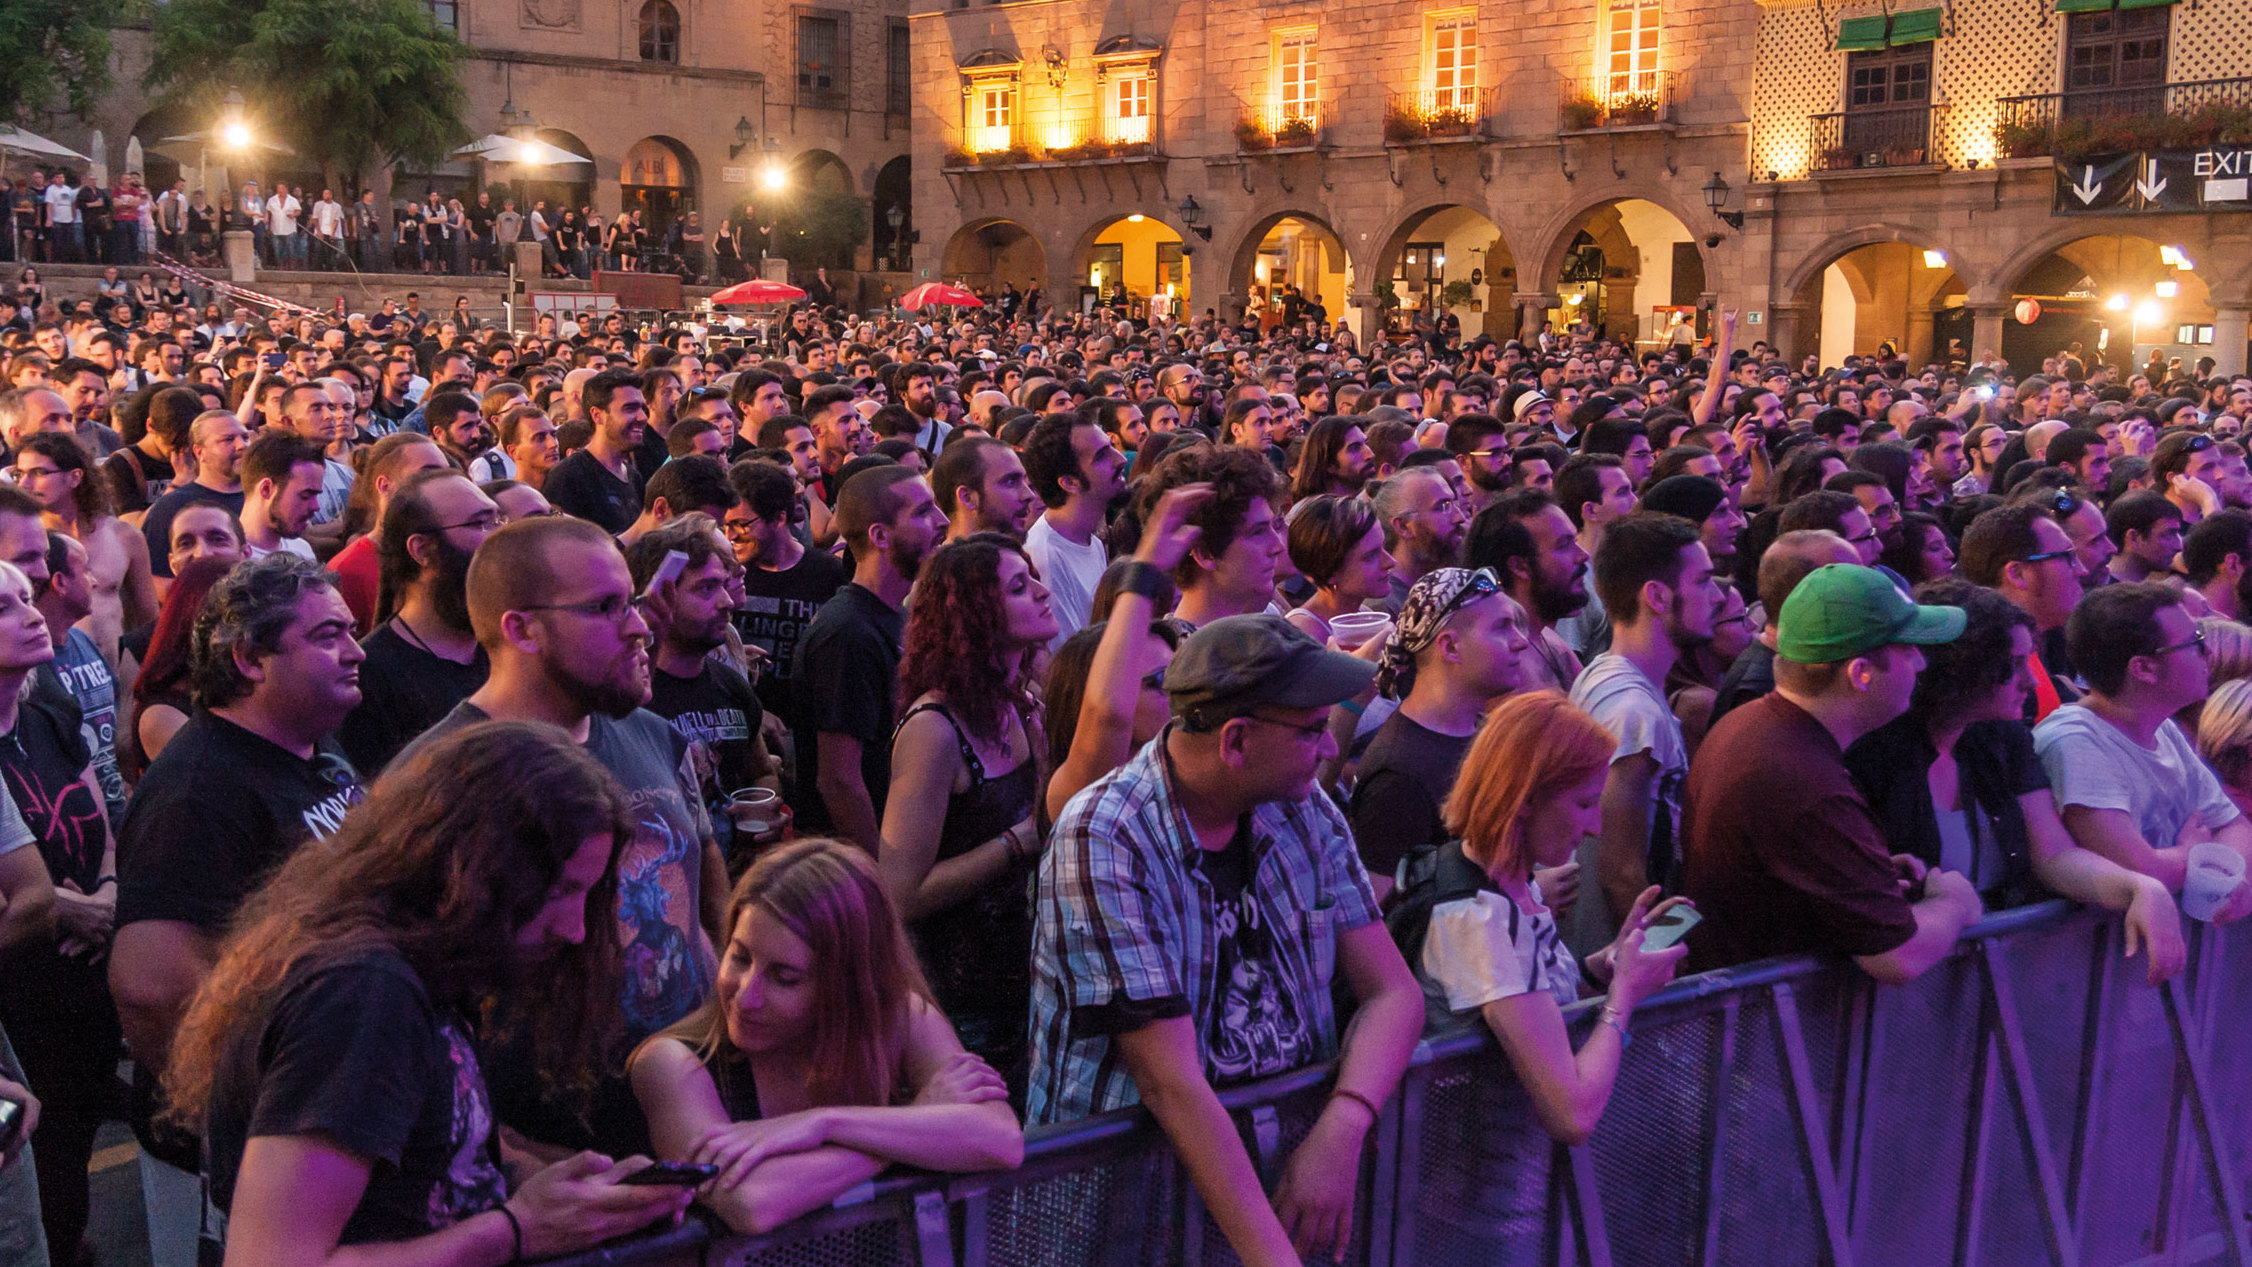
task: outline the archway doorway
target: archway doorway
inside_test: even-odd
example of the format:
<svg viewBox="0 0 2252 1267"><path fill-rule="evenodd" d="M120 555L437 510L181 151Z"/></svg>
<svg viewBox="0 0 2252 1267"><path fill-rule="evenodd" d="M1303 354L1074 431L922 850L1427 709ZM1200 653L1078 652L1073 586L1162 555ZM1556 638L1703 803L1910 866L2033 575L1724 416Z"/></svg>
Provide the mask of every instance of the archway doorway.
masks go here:
<svg viewBox="0 0 2252 1267"><path fill-rule="evenodd" d="M1013 221L995 220L966 226L952 235L942 256L941 271L945 278L988 297L999 293L1003 285L1013 286L1022 295L1043 289L1049 273L1043 248L1027 229Z"/></svg>
<svg viewBox="0 0 2252 1267"><path fill-rule="evenodd" d="M1498 225L1476 208L1449 204L1410 217L1393 233L1376 260L1377 284L1386 332L1404 332L1450 315L1457 321L1465 340L1485 333L1504 340L1516 335L1512 298L1517 272L1514 256Z"/></svg>
<svg viewBox="0 0 2252 1267"><path fill-rule="evenodd" d="M1158 217L1135 213L1110 219L1083 238L1073 266L1081 311L1107 305L1137 318L1182 314L1190 302L1190 259L1180 234Z"/></svg>
<svg viewBox="0 0 2252 1267"><path fill-rule="evenodd" d="M512 190L520 209L528 211L535 201L545 201L551 210L565 207L582 208L591 206L594 163L539 165L509 165L497 169L496 173L504 178L503 189ZM593 159L595 154L578 136L559 129L541 128L534 133L538 139L573 154Z"/></svg>
<svg viewBox="0 0 2252 1267"><path fill-rule="evenodd" d="M2164 362L2178 358L2186 369L2213 352L2215 312L2204 280L2191 270L2193 262L2180 250L2138 235L2101 235L2064 242L2023 267L2010 280L2001 352L2019 373L2029 373L2047 359L2069 352L2090 368L2099 361L2131 373L2149 363L2154 354ZM2035 315L2030 323L2019 320L2021 315Z"/></svg>
<svg viewBox="0 0 2252 1267"><path fill-rule="evenodd" d="M662 243L672 222L695 207L695 179L693 159L684 146L664 136L651 136L636 142L627 152L621 167L621 208L628 212L638 210L652 245Z"/></svg>
<svg viewBox="0 0 2252 1267"><path fill-rule="evenodd" d="M1824 367L1839 366L1847 356L1871 357L1888 348L1912 366L1970 361L1968 311L1962 305L1967 289L1945 251L1911 242L1887 241L1856 246L1841 253L1808 274L1795 296L1803 315L1797 346L1815 352Z"/></svg>
<svg viewBox="0 0 2252 1267"><path fill-rule="evenodd" d="M1273 329L1290 311L1332 322L1343 320L1353 283L1351 263L1340 238L1326 223L1308 216L1286 214L1274 217L1247 238L1236 259L1235 286L1246 296L1246 316L1255 317L1263 329Z"/></svg>
<svg viewBox="0 0 2252 1267"><path fill-rule="evenodd" d="M908 271L911 245L914 239L911 166L909 156L901 155L887 162L878 172L873 188L872 230L875 255L879 267L898 272Z"/></svg>
<svg viewBox="0 0 2252 1267"><path fill-rule="evenodd" d="M1567 331L1582 330L1648 348L1662 343L1676 309L1697 307L1707 287L1704 259L1691 233L1676 215L1661 205L1644 199L1625 199L1597 205L1575 218L1552 249L1544 288L1559 295L1559 304L1548 313L1549 328Z"/></svg>

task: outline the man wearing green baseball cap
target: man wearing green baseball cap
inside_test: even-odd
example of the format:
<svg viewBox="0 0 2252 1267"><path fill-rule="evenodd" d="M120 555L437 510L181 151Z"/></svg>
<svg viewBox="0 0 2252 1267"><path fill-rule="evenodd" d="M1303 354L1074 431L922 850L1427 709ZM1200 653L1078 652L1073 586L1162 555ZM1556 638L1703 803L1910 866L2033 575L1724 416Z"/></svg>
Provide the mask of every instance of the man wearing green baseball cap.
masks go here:
<svg viewBox="0 0 2252 1267"><path fill-rule="evenodd" d="M1944 958L1964 928L1983 913L1969 880L1891 851L1876 817L1848 775L1844 748L1906 711L1923 658L1919 645L1948 642L1960 635L1967 619L1959 607L1917 606L1882 573L1859 565L1831 564L1808 574L1782 606L1776 645L1776 691L1733 710L1708 736L1692 764L1685 795L1684 890L1706 919L1690 939L1690 968L1699 971L1778 955L1813 952L1845 953L1880 982L1908 982Z"/></svg>

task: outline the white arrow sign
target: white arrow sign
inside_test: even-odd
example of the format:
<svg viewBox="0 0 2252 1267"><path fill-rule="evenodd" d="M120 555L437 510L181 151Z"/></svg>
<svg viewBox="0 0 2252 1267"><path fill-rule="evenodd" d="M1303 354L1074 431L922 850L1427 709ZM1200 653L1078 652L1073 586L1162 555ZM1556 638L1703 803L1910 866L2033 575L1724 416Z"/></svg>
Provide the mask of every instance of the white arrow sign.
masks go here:
<svg viewBox="0 0 2252 1267"><path fill-rule="evenodd" d="M2138 194L2147 201L2155 202L2166 187L2167 181L2159 176L2159 164L2156 158L2145 158L2145 173L2136 180L2134 187Z"/></svg>
<svg viewBox="0 0 2252 1267"><path fill-rule="evenodd" d="M2101 194L2101 182L2097 179L2096 170L2092 165L2087 165L2082 182L2070 186L2071 191L2082 201L2083 205L2090 205Z"/></svg>

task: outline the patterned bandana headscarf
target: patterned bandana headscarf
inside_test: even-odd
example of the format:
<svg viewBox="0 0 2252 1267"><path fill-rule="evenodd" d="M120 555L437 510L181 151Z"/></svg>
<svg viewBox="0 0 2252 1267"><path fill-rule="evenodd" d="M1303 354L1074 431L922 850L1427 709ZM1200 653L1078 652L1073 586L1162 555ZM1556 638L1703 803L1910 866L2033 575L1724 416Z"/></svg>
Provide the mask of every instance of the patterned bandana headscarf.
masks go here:
<svg viewBox="0 0 2252 1267"><path fill-rule="evenodd" d="M1412 689L1415 656L1432 644L1450 618L1467 602L1501 591L1498 578L1490 568L1470 569L1450 567L1436 569L1419 579L1410 590L1385 649L1377 681L1379 692L1388 698L1401 699Z"/></svg>

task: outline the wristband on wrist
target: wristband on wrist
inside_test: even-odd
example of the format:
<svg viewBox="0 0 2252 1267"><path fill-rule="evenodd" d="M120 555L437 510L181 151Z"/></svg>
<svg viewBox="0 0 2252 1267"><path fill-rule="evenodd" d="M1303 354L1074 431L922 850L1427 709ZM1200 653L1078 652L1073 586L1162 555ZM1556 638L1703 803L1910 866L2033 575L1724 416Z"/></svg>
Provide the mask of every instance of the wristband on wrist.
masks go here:
<svg viewBox="0 0 2252 1267"><path fill-rule="evenodd" d="M1619 1034L1622 1044L1630 1038L1626 1025L1627 1015L1614 1005L1606 1003L1599 1013L1599 1023L1610 1026Z"/></svg>
<svg viewBox="0 0 2252 1267"><path fill-rule="evenodd" d="M1164 592L1170 583L1164 571L1149 563L1139 560L1129 560L1120 581L1120 591L1137 595L1153 602Z"/></svg>
<svg viewBox="0 0 2252 1267"><path fill-rule="evenodd" d="M522 1262L524 1258L524 1236L519 1217L504 1203L497 1208L509 1224L512 1235L512 1254L506 1263L513 1264Z"/></svg>
<svg viewBox="0 0 2252 1267"><path fill-rule="evenodd" d="M1330 1096L1331 1100L1340 1099L1351 1100L1369 1111L1372 1125L1381 1116L1378 1108L1367 1096L1355 1091L1341 1086L1333 1089Z"/></svg>
<svg viewBox="0 0 2252 1267"><path fill-rule="evenodd" d="M98 878L93 890L97 892L104 886L117 883L117 877L114 875L103 875Z"/></svg>

